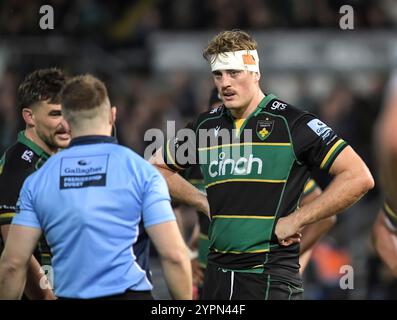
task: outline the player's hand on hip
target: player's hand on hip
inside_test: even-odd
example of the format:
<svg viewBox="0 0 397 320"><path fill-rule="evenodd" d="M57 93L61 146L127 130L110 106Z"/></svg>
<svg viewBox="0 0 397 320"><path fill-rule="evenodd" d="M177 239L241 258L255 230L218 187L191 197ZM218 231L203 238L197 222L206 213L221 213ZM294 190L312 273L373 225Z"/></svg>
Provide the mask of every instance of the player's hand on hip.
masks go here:
<svg viewBox="0 0 397 320"><path fill-rule="evenodd" d="M275 232L275 234L281 246L287 246L291 245L295 243L299 243L301 239L302 235L300 232L300 226L296 224L293 214L290 215L279 219L276 225Z"/></svg>

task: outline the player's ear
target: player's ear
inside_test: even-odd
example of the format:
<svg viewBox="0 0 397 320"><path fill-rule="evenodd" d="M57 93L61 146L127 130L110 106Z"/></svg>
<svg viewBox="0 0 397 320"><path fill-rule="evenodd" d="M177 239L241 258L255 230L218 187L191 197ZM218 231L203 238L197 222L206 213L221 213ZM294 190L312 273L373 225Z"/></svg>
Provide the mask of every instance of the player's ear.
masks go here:
<svg viewBox="0 0 397 320"><path fill-rule="evenodd" d="M111 109L110 115L110 119L109 120L111 125L115 124L116 120L117 109L116 106L112 106Z"/></svg>
<svg viewBox="0 0 397 320"><path fill-rule="evenodd" d="M261 74L259 72L255 72L255 80L259 82L260 78L261 78Z"/></svg>
<svg viewBox="0 0 397 320"><path fill-rule="evenodd" d="M33 109L27 108L23 108L22 112L22 116L26 124L33 127L34 125L35 127L35 119L34 114L32 110Z"/></svg>

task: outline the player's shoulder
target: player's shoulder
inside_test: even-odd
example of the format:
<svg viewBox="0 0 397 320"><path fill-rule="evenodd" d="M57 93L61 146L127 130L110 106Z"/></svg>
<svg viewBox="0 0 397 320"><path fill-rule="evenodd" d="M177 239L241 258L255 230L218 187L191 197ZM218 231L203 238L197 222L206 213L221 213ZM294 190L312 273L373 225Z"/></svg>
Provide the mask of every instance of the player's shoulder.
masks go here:
<svg viewBox="0 0 397 320"><path fill-rule="evenodd" d="M223 115L226 110L226 108L223 104L214 108L201 113L200 113L196 119L197 119L197 123L201 123L200 122L205 120L219 117Z"/></svg>
<svg viewBox="0 0 397 320"><path fill-rule="evenodd" d="M194 121L190 122L187 126L189 128L195 129L199 129L203 127L201 126L211 120L218 121L225 114L227 109L223 104L219 106L201 113L196 117Z"/></svg>
<svg viewBox="0 0 397 320"><path fill-rule="evenodd" d="M34 153L30 148L19 142L15 142L14 144L7 148L4 152L3 156L5 160L20 161L20 160L27 161L28 161L29 156L23 156L25 155L29 155L31 150L31 154L34 155Z"/></svg>
<svg viewBox="0 0 397 320"><path fill-rule="evenodd" d="M116 144L111 144L113 145L109 145L110 150L113 156L120 157L127 160L127 161L131 160L135 161L139 163L145 162L145 161L142 156L130 148L127 147L122 145Z"/></svg>
<svg viewBox="0 0 397 320"><path fill-rule="evenodd" d="M296 121L306 116L310 116L310 113L306 111L301 108L297 107L292 104L285 101L273 95L272 94L272 99L267 103L265 108L266 112L270 113L273 115L282 117L286 120L290 127L293 126Z"/></svg>
<svg viewBox="0 0 397 320"><path fill-rule="evenodd" d="M154 173L158 171L148 161L139 154L133 150L125 146L114 144L112 147L113 155L129 167L131 168L138 169L139 172Z"/></svg>
<svg viewBox="0 0 397 320"><path fill-rule="evenodd" d="M11 173L17 171L20 173L25 172L28 176L33 170L33 166L34 160L36 156L33 150L23 144L19 142L15 142L15 143L5 150L1 158L1 163L0 161L1 169L1 174Z"/></svg>
<svg viewBox="0 0 397 320"><path fill-rule="evenodd" d="M11 212L16 209L14 206L22 185L26 179L34 170L34 158L35 156L32 150L17 141L7 149L3 154L0 163L0 191L1 211Z"/></svg>

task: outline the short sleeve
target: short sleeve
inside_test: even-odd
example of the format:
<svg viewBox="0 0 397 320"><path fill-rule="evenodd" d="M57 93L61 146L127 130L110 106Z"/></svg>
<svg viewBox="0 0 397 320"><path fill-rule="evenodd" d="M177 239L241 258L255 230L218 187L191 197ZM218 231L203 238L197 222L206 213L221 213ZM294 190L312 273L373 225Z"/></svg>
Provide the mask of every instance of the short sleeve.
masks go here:
<svg viewBox="0 0 397 320"><path fill-rule="evenodd" d="M0 225L6 225L11 224L12 220L15 215L16 205L21 188L25 180L32 171L25 167L19 165L19 162L5 161L5 156L3 156L0 166Z"/></svg>
<svg viewBox="0 0 397 320"><path fill-rule="evenodd" d="M303 114L295 123L291 129L291 137L293 142L295 154L300 162L312 167L318 167L323 170L328 171L339 154L348 144L335 133L331 128L311 114Z"/></svg>
<svg viewBox="0 0 397 320"><path fill-rule="evenodd" d="M174 171L179 171L187 169L193 165L197 164L198 160L197 155L197 147L195 130L195 126L192 122L187 124L185 128L177 131L176 135L166 140L163 150L163 157L164 161L169 168Z"/></svg>
<svg viewBox="0 0 397 320"><path fill-rule="evenodd" d="M152 225L169 221L175 220L175 216L172 209L171 205L171 201L167 185L163 177L156 171L152 176L150 180L146 182L145 186L143 204L143 221L146 228Z"/></svg>
<svg viewBox="0 0 397 320"><path fill-rule="evenodd" d="M29 187L28 178L25 182L21 190L16 206L16 214L12 220L12 224L16 225L20 225L24 226L37 228L42 229L34 207L32 197L32 192Z"/></svg>

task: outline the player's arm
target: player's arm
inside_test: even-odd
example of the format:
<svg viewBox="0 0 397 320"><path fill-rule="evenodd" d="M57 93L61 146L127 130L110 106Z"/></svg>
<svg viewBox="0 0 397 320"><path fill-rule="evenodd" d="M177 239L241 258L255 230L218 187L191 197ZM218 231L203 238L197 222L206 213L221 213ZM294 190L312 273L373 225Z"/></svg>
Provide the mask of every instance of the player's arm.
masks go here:
<svg viewBox="0 0 397 320"><path fill-rule="evenodd" d="M189 243L190 241L191 258L192 270L193 284L197 285L202 283L204 280L204 274L200 265L198 257L198 245L200 234L200 225L198 221L197 221L193 229L193 231Z"/></svg>
<svg viewBox="0 0 397 320"><path fill-rule="evenodd" d="M25 285L27 272L32 255L34 250L41 235L41 230L36 228L27 227L18 225L12 225L9 230L5 248L0 260L0 299L20 299L23 293Z"/></svg>
<svg viewBox="0 0 397 320"><path fill-rule="evenodd" d="M383 191L386 195L389 203L392 207L397 208L397 198L396 194L397 186L397 136L395 128L396 128L397 110L397 77L390 83L389 94L384 107L377 123L375 131L375 136L376 144L375 144L378 163L379 175Z"/></svg>
<svg viewBox="0 0 397 320"><path fill-rule="evenodd" d="M314 245L329 231L336 222L336 216L331 216L331 217L318 221L312 224L305 227L302 231L302 238L300 244L300 255L299 257L300 271L301 275L304 271L310 260ZM310 180L305 187L304 194L300 205L303 206L317 198L321 193L322 191L320 187L318 187L314 180Z"/></svg>
<svg viewBox="0 0 397 320"><path fill-rule="evenodd" d="M300 268L300 273L303 273L310 260L313 249L315 245L324 235L328 233L331 228L335 225L336 221L336 216L333 216L323 219L305 227L302 232L302 238L300 244L300 254L299 258Z"/></svg>
<svg viewBox="0 0 397 320"><path fill-rule="evenodd" d="M383 110L379 118L376 129L376 137L379 143L381 143L381 149L390 154L397 156L397 135L395 129L395 125L397 117L397 87L395 88L389 88L391 89L390 93ZM397 77L396 80L397 83Z"/></svg>
<svg viewBox="0 0 397 320"><path fill-rule="evenodd" d="M169 221L162 223L156 224L147 228L147 232L159 254L163 269L166 282L173 298L180 300L192 300L192 281L191 266L187 248L175 221Z"/></svg>
<svg viewBox="0 0 397 320"><path fill-rule="evenodd" d="M149 162L153 164L160 172L165 179L167 183L171 197L180 202L194 207L199 211L203 212L209 215L209 206L206 195L187 181L182 177L175 171L170 168L165 162L163 156L163 152L161 148L150 158Z"/></svg>
<svg viewBox="0 0 397 320"><path fill-rule="evenodd" d="M150 238L158 251L163 268L165 279L171 294L174 299L192 299L192 281L190 260L187 247L183 239L178 226L175 220L175 216L170 203L170 197L165 180L155 169L151 168L153 172L152 176L145 184L142 213L144 225Z"/></svg>
<svg viewBox="0 0 397 320"><path fill-rule="evenodd" d="M300 253L301 257L317 243L334 225L336 223L336 219L335 215L330 217L326 218L309 225L305 226L302 232L302 238L300 244ZM320 188L317 185L314 190L310 193L304 196L300 204L302 206L304 206L311 202L319 196L320 196L322 192Z"/></svg>
<svg viewBox="0 0 397 320"><path fill-rule="evenodd" d="M28 263L27 274L26 282L24 292L27 297L31 300L37 300L35 299L46 300L52 300L56 299L56 298L53 292L50 288L46 288L42 289L39 282L46 283L45 275L41 271L41 267L39 263L33 255L32 255ZM7 239L9 231L10 225L1 225L1 232L4 242L7 242Z"/></svg>
<svg viewBox="0 0 397 320"><path fill-rule="evenodd" d="M319 197L288 216L284 218L280 218L276 228L276 234L279 240L281 241L296 234L302 227L323 219L327 218L344 210L359 200L368 190L372 189L374 185L374 181L370 172L366 165L350 146L347 146L338 154L331 166L329 173L335 177L330 184Z"/></svg>
<svg viewBox="0 0 397 320"><path fill-rule="evenodd" d="M379 213L372 230L374 247L384 262L392 272L397 278L397 214L395 210L397 207L397 199L396 195L397 189L397 136L395 131L395 127L397 116L397 77L396 75L390 80L386 101L375 130L376 150L380 180L383 191L387 198L387 202Z"/></svg>
<svg viewBox="0 0 397 320"><path fill-rule="evenodd" d="M397 222L397 218L392 222L390 218L385 214L384 210L380 210L372 230L372 234L373 242L375 249L378 253L381 258L391 271L396 278L397 276L397 227L396 229Z"/></svg>

